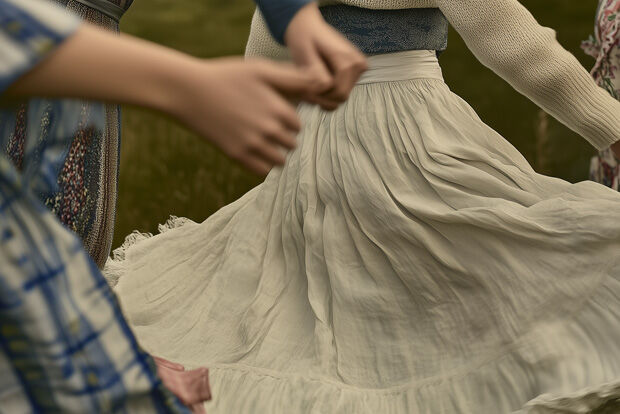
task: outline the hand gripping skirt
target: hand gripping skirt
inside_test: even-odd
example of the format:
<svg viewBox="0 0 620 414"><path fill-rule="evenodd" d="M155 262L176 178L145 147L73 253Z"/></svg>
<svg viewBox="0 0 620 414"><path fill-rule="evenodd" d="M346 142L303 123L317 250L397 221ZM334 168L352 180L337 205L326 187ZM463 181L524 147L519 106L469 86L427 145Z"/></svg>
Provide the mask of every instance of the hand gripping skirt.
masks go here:
<svg viewBox="0 0 620 414"><path fill-rule="evenodd" d="M370 57L371 67L344 105L331 114L309 104L298 107L304 126L284 168L273 169L264 183L200 224L174 217L157 236L133 234L106 269L141 344L150 352L190 367L209 366L214 400L206 406L209 413L253 413L458 414L620 412L620 193L593 182L571 183L537 174L515 148L478 118L468 104L448 90L433 51L415 51Z"/></svg>

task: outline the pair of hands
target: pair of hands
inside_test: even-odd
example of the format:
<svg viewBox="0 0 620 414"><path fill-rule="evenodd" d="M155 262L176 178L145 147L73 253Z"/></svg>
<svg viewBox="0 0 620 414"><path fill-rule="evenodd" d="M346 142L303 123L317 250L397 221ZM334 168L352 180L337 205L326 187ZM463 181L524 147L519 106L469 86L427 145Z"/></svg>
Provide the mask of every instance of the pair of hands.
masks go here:
<svg viewBox="0 0 620 414"><path fill-rule="evenodd" d="M193 89L184 91L184 100L176 115L184 123L215 144L229 156L256 173L266 175L274 165L282 165L285 160L285 152L296 147L295 137L302 126L291 101L306 101L317 104L327 110L334 110L347 99L351 90L360 76L366 69L366 58L351 43L324 21L315 3L310 3L299 11L290 24L284 36L295 65L285 65L262 60L221 59L209 62L201 62L194 72L185 75L192 78Z"/></svg>
<svg viewBox="0 0 620 414"><path fill-rule="evenodd" d="M211 392L210 388L207 368L202 368L186 371L183 365L176 363L157 357L153 357L156 367L158 375L166 388L170 391L194 414L206 414L204 407L204 402L211 400Z"/></svg>
<svg viewBox="0 0 620 414"><path fill-rule="evenodd" d="M190 90L183 91L184 104L177 106L178 111L176 115L181 121L218 146L227 155L258 174L265 175L275 166L284 164L286 151L293 149L296 144L295 136L302 126L290 101L301 100L317 104L327 110L334 110L347 99L351 90L367 66L365 56L340 34L323 20L316 3L310 3L299 11L289 25L284 39L295 65L284 65L263 60L222 59L201 64L196 73ZM610 147L620 159L620 141Z"/></svg>

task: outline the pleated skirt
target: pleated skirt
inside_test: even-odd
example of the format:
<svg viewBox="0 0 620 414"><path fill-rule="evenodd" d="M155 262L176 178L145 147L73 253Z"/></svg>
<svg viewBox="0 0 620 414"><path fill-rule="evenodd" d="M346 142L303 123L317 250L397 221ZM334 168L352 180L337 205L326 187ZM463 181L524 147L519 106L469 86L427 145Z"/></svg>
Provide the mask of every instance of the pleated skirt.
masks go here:
<svg viewBox="0 0 620 414"><path fill-rule="evenodd" d="M208 413L411 413L584 413L599 409L620 410L620 313L620 194L595 182L572 183L538 174L511 144L479 119L470 106L447 88L433 51L413 51L370 57L370 70L353 90L350 99L335 112L325 112L314 105L298 107L304 126L284 168L273 169L264 183L201 223L174 217L158 236L132 234L106 270L141 344L150 352L190 367L209 366L214 400L206 405Z"/></svg>

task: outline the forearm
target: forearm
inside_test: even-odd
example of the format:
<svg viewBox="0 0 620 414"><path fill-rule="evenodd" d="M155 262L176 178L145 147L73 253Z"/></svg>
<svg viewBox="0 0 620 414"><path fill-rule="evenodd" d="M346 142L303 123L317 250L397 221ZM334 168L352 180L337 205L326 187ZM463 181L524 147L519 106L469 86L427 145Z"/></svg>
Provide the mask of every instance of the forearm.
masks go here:
<svg viewBox="0 0 620 414"><path fill-rule="evenodd" d="M276 40L283 45L284 42L284 35L289 24L298 11L307 4L313 2L313 0L255 0L255 1L265 18L265 20L270 31Z"/></svg>
<svg viewBox="0 0 620 414"><path fill-rule="evenodd" d="M16 98L35 96L78 98L133 104L170 112L182 86L184 72L197 70L200 61L182 53L128 36L117 36L91 26L84 24L68 39L44 60L7 89L5 96Z"/></svg>

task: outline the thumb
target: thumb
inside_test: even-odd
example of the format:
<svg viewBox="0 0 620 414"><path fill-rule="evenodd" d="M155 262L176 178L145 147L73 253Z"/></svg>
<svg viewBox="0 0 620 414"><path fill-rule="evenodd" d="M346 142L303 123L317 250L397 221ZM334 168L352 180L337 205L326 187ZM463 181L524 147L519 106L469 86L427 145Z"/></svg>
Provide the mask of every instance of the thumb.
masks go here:
<svg viewBox="0 0 620 414"><path fill-rule="evenodd" d="M300 67L306 71L312 79L313 85L313 90L312 92L319 95L333 88L335 79L332 72L328 66L327 63L318 49L316 44L313 44L306 52L304 60Z"/></svg>
<svg viewBox="0 0 620 414"><path fill-rule="evenodd" d="M291 53L294 63L301 69L308 73L312 80L312 93L319 95L331 89L334 85L334 77L327 63L323 57L318 44L314 41L308 41L303 46L298 46L291 49Z"/></svg>
<svg viewBox="0 0 620 414"><path fill-rule="evenodd" d="M314 65L304 68L310 78L312 84L310 92L317 95L320 95L330 90L334 87L335 79L324 61L320 58L312 64Z"/></svg>

